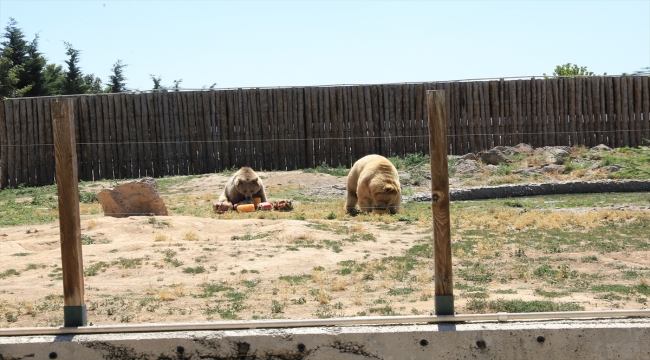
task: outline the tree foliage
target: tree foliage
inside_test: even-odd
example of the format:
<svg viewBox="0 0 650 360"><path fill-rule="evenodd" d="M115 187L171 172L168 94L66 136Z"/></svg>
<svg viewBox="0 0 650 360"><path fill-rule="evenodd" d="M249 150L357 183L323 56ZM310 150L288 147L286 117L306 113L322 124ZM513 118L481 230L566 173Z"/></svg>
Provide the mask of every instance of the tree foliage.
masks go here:
<svg viewBox="0 0 650 360"><path fill-rule="evenodd" d="M553 76L575 77L590 76L596 76L596 74L590 71L588 71L586 66L581 67L575 64L567 63L563 65L557 65L553 73ZM544 72L544 76L548 76L545 74ZM605 72L604 75L608 75Z"/></svg>
<svg viewBox="0 0 650 360"><path fill-rule="evenodd" d="M79 66L79 59L80 51L73 48L72 44L65 42L64 44L67 50L65 54L69 56L69 60L64 60L68 67L64 74L63 89L63 95L82 94L85 92L85 85L83 81L83 75Z"/></svg>
<svg viewBox="0 0 650 360"><path fill-rule="evenodd" d="M107 84L107 91L112 93L116 93L128 91L125 81L127 80L124 75L123 69L127 66L127 64L123 64L121 60L117 60L117 62L113 65L112 69L112 75L109 76L109 80Z"/></svg>

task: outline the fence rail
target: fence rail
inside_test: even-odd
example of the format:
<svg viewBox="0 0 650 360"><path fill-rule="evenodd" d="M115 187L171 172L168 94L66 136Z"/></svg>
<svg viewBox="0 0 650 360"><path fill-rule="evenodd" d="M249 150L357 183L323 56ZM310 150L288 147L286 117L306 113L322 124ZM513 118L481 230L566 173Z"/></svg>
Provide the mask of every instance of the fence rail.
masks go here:
<svg viewBox="0 0 650 360"><path fill-rule="evenodd" d="M533 146L579 145L592 146L603 143L611 147L638 146L650 138L649 119L650 97L649 76L622 76L480 81L468 82L434 82L402 84L219 90L81 95L74 97L79 180L83 181L209 173L246 165L258 170L289 170L313 167L325 163L330 166L350 166L362 156L373 153L390 156L429 152L426 98L426 90L445 90L448 119L448 153L459 155L495 147L527 143ZM0 102L0 188L20 185L44 185L54 183L54 155L50 98L13 98Z"/></svg>

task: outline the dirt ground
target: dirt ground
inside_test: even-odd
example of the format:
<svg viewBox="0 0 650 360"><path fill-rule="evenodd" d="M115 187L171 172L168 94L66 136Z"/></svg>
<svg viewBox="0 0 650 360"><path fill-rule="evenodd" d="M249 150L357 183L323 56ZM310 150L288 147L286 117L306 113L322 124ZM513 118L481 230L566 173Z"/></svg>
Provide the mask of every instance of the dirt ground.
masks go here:
<svg viewBox="0 0 650 360"><path fill-rule="evenodd" d="M341 316L430 314L433 310L433 259L413 264L400 263L398 258L416 246L432 243L431 224L425 221L399 222L378 218L374 221L352 221L341 219L310 221L262 216L256 212L245 218L228 218L214 214L210 217L180 216L134 216L126 218L105 217L100 213L82 216L82 234L92 241L83 247L85 293L89 322L94 324L194 322L236 319L307 318ZM61 326L63 313L59 223L0 228L0 273L7 275L0 279L0 327ZM333 207L332 212L341 212L345 190L345 178L324 174L293 171L259 173L264 180L270 200L282 198L287 189L314 199L341 199L335 202L324 201L318 206ZM228 176L213 173L171 186L162 195L166 200L183 196L195 207L209 207L218 197ZM598 255L599 263L575 263L575 269L581 272L606 274L618 270L606 265L612 263L647 269L650 265L650 252L597 254L591 252L550 254L550 258ZM535 289L552 287L539 282L515 279L505 285L494 280L485 287L490 299L548 300L535 294ZM586 310L615 308L611 299L596 299L590 294L568 292L552 301L578 303ZM455 302L457 313L465 313L472 294L459 288ZM647 308L647 304L631 299L618 301L616 307L628 309ZM412 192L427 191L428 183L410 187ZM297 200L295 213L306 210ZM459 180L452 178L452 186L459 186ZM96 190L109 184L94 184ZM503 253L513 253L515 249L507 248ZM461 260L454 258L454 266L458 266Z"/></svg>

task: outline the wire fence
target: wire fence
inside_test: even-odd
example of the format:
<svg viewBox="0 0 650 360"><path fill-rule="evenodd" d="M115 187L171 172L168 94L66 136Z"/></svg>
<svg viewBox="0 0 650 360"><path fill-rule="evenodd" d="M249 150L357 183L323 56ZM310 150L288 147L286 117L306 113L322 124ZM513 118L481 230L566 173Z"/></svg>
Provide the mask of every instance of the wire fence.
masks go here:
<svg viewBox="0 0 650 360"><path fill-rule="evenodd" d="M445 90L449 140L448 154L458 155L485 150L497 146L513 146L519 143L527 143L534 147L563 145L567 146L604 144L611 147L640 146L650 137L649 117L650 95L648 76L594 77L410 83L398 84L186 91L81 95L74 97L74 110L79 180L83 181L212 173L247 165L257 170L290 170L315 167L321 165L350 167L357 159L372 153L390 157L416 153L429 154L426 90ZM54 154L50 98L22 98L0 101L0 187L54 184Z"/></svg>

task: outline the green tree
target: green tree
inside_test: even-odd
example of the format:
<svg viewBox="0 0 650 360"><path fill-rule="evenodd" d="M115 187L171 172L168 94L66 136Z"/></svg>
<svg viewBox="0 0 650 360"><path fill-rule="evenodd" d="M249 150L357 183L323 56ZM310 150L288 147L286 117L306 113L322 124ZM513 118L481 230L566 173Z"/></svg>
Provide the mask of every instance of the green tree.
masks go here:
<svg viewBox="0 0 650 360"><path fill-rule="evenodd" d="M16 86L19 80L19 74L22 70L22 66L15 66L12 61L11 57L13 50L9 47L4 47L0 56L0 99L3 99L11 97L20 97L29 89L20 89Z"/></svg>
<svg viewBox="0 0 650 360"><path fill-rule="evenodd" d="M99 77L95 77L94 74L88 74L83 76L83 81L85 89L85 93L90 94L95 94L102 93L104 92L102 86L102 81Z"/></svg>
<svg viewBox="0 0 650 360"><path fill-rule="evenodd" d="M46 65L46 60L42 54L38 50L38 42L39 36L37 34L32 42L28 46L28 50L27 57L24 64L24 69L21 75L21 81L19 85L32 87L26 92L24 96L30 96L30 97L51 95L47 91L43 71Z"/></svg>
<svg viewBox="0 0 650 360"><path fill-rule="evenodd" d="M65 54L69 56L69 59L65 61L68 67L64 74L65 76L63 84L63 95L80 94L85 93L85 85L83 79L83 75L78 65L80 52L79 50L74 49L70 43L64 42L65 46L67 50Z"/></svg>
<svg viewBox="0 0 650 360"><path fill-rule="evenodd" d="M6 55L11 60L13 65L22 67L26 61L28 52L28 44L22 31L22 30L17 27L17 23L14 18L9 18L9 24L5 28L5 32L2 36L8 40L2 42L3 48L10 48L12 51Z"/></svg>
<svg viewBox="0 0 650 360"><path fill-rule="evenodd" d="M63 94L64 90L65 75L63 69L61 65L51 64L47 64L43 71L45 93L52 96L55 95L59 95Z"/></svg>
<svg viewBox="0 0 650 360"><path fill-rule="evenodd" d="M122 63L122 60L118 60L113 66L111 70L112 70L113 74L109 78L107 85L108 86L107 90L112 93L116 93L128 91L126 87L125 81L127 80L124 75L123 70L127 65Z"/></svg>
<svg viewBox="0 0 650 360"><path fill-rule="evenodd" d="M157 91L162 90L168 88L161 84L161 76L159 76L157 77L151 74L149 75L152 80L154 84L153 86L153 90Z"/></svg>
<svg viewBox="0 0 650 360"><path fill-rule="evenodd" d="M586 66L580 68L577 64L568 63L556 66L552 76L578 77L585 76L596 76L596 74L590 71L588 71ZM547 76L545 72L543 76ZM605 72L604 75L608 75Z"/></svg>

